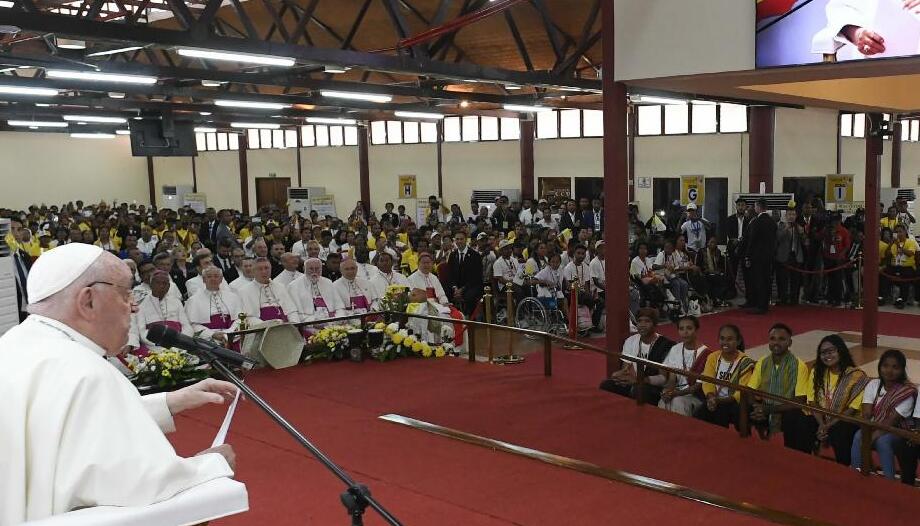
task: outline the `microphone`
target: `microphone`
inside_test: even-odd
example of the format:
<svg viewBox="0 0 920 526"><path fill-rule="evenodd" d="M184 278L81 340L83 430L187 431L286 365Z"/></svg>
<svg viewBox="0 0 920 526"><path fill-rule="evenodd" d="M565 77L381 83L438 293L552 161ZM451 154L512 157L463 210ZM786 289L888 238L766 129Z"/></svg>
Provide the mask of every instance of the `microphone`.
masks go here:
<svg viewBox="0 0 920 526"><path fill-rule="evenodd" d="M224 348L212 341L200 338L191 337L164 325L154 325L148 329L147 339L160 346L167 347L176 347L200 356L204 356L208 359L215 357L248 370L259 362L244 357L241 353Z"/></svg>

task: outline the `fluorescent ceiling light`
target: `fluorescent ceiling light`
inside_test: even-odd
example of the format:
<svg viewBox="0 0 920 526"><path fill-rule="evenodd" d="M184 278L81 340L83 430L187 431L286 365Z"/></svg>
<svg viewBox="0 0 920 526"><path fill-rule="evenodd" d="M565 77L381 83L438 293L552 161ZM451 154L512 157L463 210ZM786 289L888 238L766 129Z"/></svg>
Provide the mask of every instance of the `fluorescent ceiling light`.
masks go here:
<svg viewBox="0 0 920 526"><path fill-rule="evenodd" d="M200 111L199 114L203 116L207 116L212 115L212 112Z"/></svg>
<svg viewBox="0 0 920 526"><path fill-rule="evenodd" d="M246 101L224 100L215 100L214 104L218 106L227 107L246 108L255 109L278 110L287 108L291 106L287 104L268 102Z"/></svg>
<svg viewBox="0 0 920 526"><path fill-rule="evenodd" d="M222 81L208 80L201 80L201 85L205 87L220 87L223 83Z"/></svg>
<svg viewBox="0 0 920 526"><path fill-rule="evenodd" d="M130 135L130 130L119 129L114 132L118 135Z"/></svg>
<svg viewBox="0 0 920 526"><path fill-rule="evenodd" d="M87 57L92 57L105 56L138 50L143 49L143 46L130 46L128 47L119 48L108 50L95 52L84 55Z"/></svg>
<svg viewBox="0 0 920 526"><path fill-rule="evenodd" d="M200 133L213 133L217 132L217 128L207 127L195 127L193 132Z"/></svg>
<svg viewBox="0 0 920 526"><path fill-rule="evenodd" d="M242 128L265 129L279 129L281 124L273 123L253 123L239 122L231 123L231 127L236 128Z"/></svg>
<svg viewBox="0 0 920 526"><path fill-rule="evenodd" d="M57 89L49 88L44 88L21 86L8 86L0 85L0 94L18 95L37 96L55 96L59 93Z"/></svg>
<svg viewBox="0 0 920 526"><path fill-rule="evenodd" d="M324 90L320 92L323 97L330 98L336 98L352 100L358 100L381 103L391 102L392 97L388 95L372 94Z"/></svg>
<svg viewBox="0 0 920 526"><path fill-rule="evenodd" d="M199 49L181 48L176 52L181 56L214 60L229 61L265 65L288 67L293 66L296 62L295 58L276 56L256 55L250 54L225 52Z"/></svg>
<svg viewBox="0 0 920 526"><path fill-rule="evenodd" d="M0 0L0 8L11 8L14 6L14 2L7 0Z"/></svg>
<svg viewBox="0 0 920 526"><path fill-rule="evenodd" d="M632 97L633 102L639 103L656 104L673 105L686 104L688 100L654 96L639 95Z"/></svg>
<svg viewBox="0 0 920 526"><path fill-rule="evenodd" d="M60 48L69 49L79 49L81 50L86 48L86 44L85 41L81 40L63 38L55 37L55 43L56 47Z"/></svg>
<svg viewBox="0 0 920 526"><path fill-rule="evenodd" d="M345 67L331 66L324 66L324 73L339 74L347 72L350 68Z"/></svg>
<svg viewBox="0 0 920 526"><path fill-rule="evenodd" d="M127 119L119 117L95 116L91 115L64 115L63 118L66 121L101 123L110 123L119 124L127 122Z"/></svg>
<svg viewBox="0 0 920 526"><path fill-rule="evenodd" d="M703 100L694 100L693 99L692 104L697 105L713 105L711 106L717 105L717 103L713 101Z"/></svg>
<svg viewBox="0 0 920 526"><path fill-rule="evenodd" d="M538 112L551 110L554 108L543 106L534 106L511 104L505 104L503 107L505 110L524 113Z"/></svg>
<svg viewBox="0 0 920 526"><path fill-rule="evenodd" d="M444 114L436 113L417 112L407 111L397 111L393 114L397 117L412 119L442 119L446 116Z"/></svg>
<svg viewBox="0 0 920 526"><path fill-rule="evenodd" d="M505 88L507 90L521 90L522 88L521 86L517 85L506 85Z"/></svg>
<svg viewBox="0 0 920 526"><path fill-rule="evenodd" d="M334 118L312 117L306 118L306 122L310 123L319 124L346 125L354 125L358 122L354 119Z"/></svg>
<svg viewBox="0 0 920 526"><path fill-rule="evenodd" d="M65 122L55 121L32 121L14 120L10 120L6 122L10 126L35 127L55 127L60 128L69 126L69 123Z"/></svg>
<svg viewBox="0 0 920 526"><path fill-rule="evenodd" d="M115 99L124 99L126 95L125 93L121 92L108 92L108 97Z"/></svg>
<svg viewBox="0 0 920 526"><path fill-rule="evenodd" d="M150 76L118 74L89 71L57 70L47 70L47 76L51 78L58 78L78 80L98 81L118 83L137 84L155 84L158 79Z"/></svg>
<svg viewBox="0 0 920 526"><path fill-rule="evenodd" d="M72 138L99 139L108 139L115 138L115 134L107 133L71 133L70 136Z"/></svg>

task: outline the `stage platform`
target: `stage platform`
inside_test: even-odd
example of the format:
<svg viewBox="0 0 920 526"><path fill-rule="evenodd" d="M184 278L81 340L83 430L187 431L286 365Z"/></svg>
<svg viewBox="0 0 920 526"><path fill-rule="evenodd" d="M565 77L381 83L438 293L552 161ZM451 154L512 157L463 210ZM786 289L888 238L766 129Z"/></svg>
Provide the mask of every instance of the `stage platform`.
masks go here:
<svg viewBox="0 0 920 526"><path fill-rule="evenodd" d="M259 371L247 381L359 481L368 484L380 500L407 525L573 525L652 521L657 524L915 524L920 512L920 492L877 477L865 477L826 460L786 450L773 442L738 438L738 434L596 390L604 371L604 357L590 352L554 350L554 377L543 378L540 352L532 352L521 366L495 366L458 359L352 363L322 363L279 371ZM238 452L238 478L249 485L251 512L215 524L347 524L348 519L338 500L339 482L251 404L242 403L228 438ZM799 307L779 309L771 316L753 316L731 311L703 318L703 341L715 345L713 335L722 322L741 324L753 353L766 341L767 327L775 321L791 322L798 335L794 348L806 358L823 331L858 331L858 312ZM747 514L586 473L382 420L381 415L396 415L434 424L459 433L523 447L616 472L648 477L727 501L752 506ZM207 447L222 418L223 408L209 407L178 418L179 431L172 438L181 454L190 454ZM879 328L890 337L908 338L917 334L910 315L882 314ZM383 524L369 511L367 524ZM890 340L904 346L914 340Z"/></svg>

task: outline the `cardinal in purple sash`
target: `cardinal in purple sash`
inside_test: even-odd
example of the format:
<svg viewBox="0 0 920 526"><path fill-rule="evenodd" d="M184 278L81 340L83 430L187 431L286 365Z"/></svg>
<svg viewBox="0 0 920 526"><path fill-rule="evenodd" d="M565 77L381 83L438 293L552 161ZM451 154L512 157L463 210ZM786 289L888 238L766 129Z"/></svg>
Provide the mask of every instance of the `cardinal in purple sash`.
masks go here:
<svg viewBox="0 0 920 526"><path fill-rule="evenodd" d="M352 258L347 258L339 265L343 276L335 281L333 285L341 303L345 305L348 314L357 314L369 312L375 308L377 300L376 288L372 286L370 282L357 276L358 269L357 262Z"/></svg>
<svg viewBox="0 0 920 526"><path fill-rule="evenodd" d="M254 271L254 281L240 288L239 293L242 305L242 310L251 321L258 321L279 320L283 322L293 321L297 309L286 288L271 281L271 263L266 257L260 257L255 260Z"/></svg>
<svg viewBox="0 0 920 526"><path fill-rule="evenodd" d="M211 266L203 269L202 277L206 288L199 291L187 300L185 307L188 317L197 336L203 338L211 339L223 346L234 348L235 343L228 342L226 333L236 331L239 326L239 316L242 310L241 302L236 293L227 291L221 290L222 272L217 266Z"/></svg>
<svg viewBox="0 0 920 526"><path fill-rule="evenodd" d="M308 322L326 319L341 314L344 308L334 288L332 281L322 276L323 262L317 258L310 258L304 264L304 275L296 279L289 285L288 290L297 308L297 322Z"/></svg>
<svg viewBox="0 0 920 526"><path fill-rule="evenodd" d="M146 338L148 329L155 325L164 325L178 331L188 336L192 336L194 331L182 303L172 295L168 294L171 282L168 273L157 270L151 276L149 282L151 293L140 303L136 316L141 339L141 347L138 354L142 354L156 346Z"/></svg>

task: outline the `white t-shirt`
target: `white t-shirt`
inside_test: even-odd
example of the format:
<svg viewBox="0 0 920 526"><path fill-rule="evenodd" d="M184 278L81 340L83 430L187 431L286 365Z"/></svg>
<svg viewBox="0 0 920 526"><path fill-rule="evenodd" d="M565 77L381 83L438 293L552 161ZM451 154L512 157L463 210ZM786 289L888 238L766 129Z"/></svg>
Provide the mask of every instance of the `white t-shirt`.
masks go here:
<svg viewBox="0 0 920 526"><path fill-rule="evenodd" d="M694 221L689 220L683 223L680 230L685 233L688 247L696 251L701 250L706 246L706 233L705 224L700 220L698 219Z"/></svg>
<svg viewBox="0 0 920 526"><path fill-rule="evenodd" d="M570 261L564 268L563 275L566 281L570 284L573 282L578 282L580 289L587 292L591 292L594 287L591 279L592 275L591 269L589 264L586 260L580 265L576 265L574 261Z"/></svg>
<svg viewBox="0 0 920 526"><path fill-rule="evenodd" d="M638 256L635 256L630 265L630 274L635 277L641 278L651 271L654 263L653 259L647 257L644 261Z"/></svg>
<svg viewBox="0 0 920 526"><path fill-rule="evenodd" d="M541 283L537 285L537 293L538 297L542 297L549 298L554 297L559 298L563 298L563 286L562 273L561 269L554 270L551 266L546 266L535 275L536 279L543 282L550 282L555 285L552 287L547 287Z"/></svg>
<svg viewBox="0 0 920 526"><path fill-rule="evenodd" d="M664 361L664 366L689 371L700 355L707 348L704 344L695 349L686 349L683 343L679 343L672 347ZM677 375L676 389L685 389L689 383L687 377L683 375ZM695 383L699 383L698 379Z"/></svg>
<svg viewBox="0 0 920 526"><path fill-rule="evenodd" d="M733 374L741 359L740 353L733 362L729 362L719 357L717 369L716 378L725 381L730 381ZM733 393L733 389L725 386L719 386L717 394L718 397L725 397L729 396Z"/></svg>
<svg viewBox="0 0 920 526"><path fill-rule="evenodd" d="M604 286L605 284L605 260L595 257L591 262L589 266L591 273L591 277L595 279Z"/></svg>
<svg viewBox="0 0 920 526"><path fill-rule="evenodd" d="M492 269L492 275L495 277L502 277L507 281L511 281L517 283L520 277L521 265L513 256L507 259L500 257L494 262ZM499 283L499 290L503 290L506 285Z"/></svg>
<svg viewBox="0 0 920 526"><path fill-rule="evenodd" d="M634 334L628 338L624 343L622 351L622 355L636 357L644 359L648 359L651 348L655 340L653 340L651 344L647 344L641 341L641 334Z"/></svg>
<svg viewBox="0 0 920 526"><path fill-rule="evenodd" d="M886 394L886 390L882 384L880 379L872 379L864 390L863 400L863 404L873 404L873 406ZM897 405L895 409L897 413L903 417L909 417L915 409L915 397L910 397Z"/></svg>

